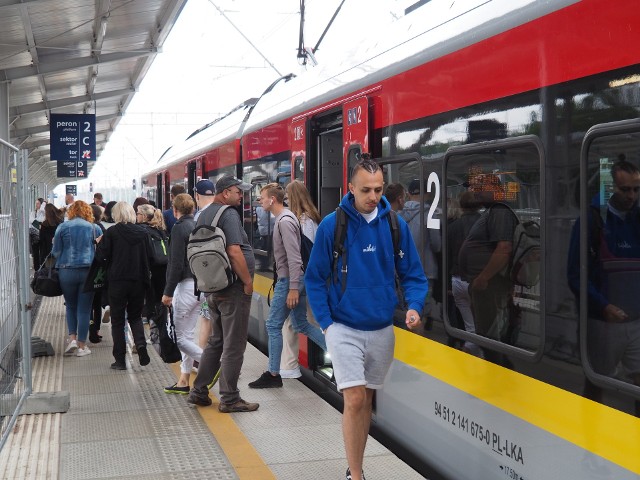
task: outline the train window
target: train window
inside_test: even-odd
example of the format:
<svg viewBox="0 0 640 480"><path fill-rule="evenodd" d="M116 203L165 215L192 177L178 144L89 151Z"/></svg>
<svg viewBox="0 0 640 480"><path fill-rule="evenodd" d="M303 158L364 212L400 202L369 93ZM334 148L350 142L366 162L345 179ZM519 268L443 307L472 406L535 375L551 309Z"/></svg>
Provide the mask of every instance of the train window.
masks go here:
<svg viewBox="0 0 640 480"><path fill-rule="evenodd" d="M577 234L582 225L581 239L585 248L587 271L581 280L577 242L572 242L570 255L569 281L573 291L579 293L580 302L583 362L588 377L596 383L608 385L640 397L640 300L637 289L640 282L640 209L638 203L640 196L640 121L634 120L594 127L585 138L583 148L583 164L586 168L582 186L583 193L581 222L576 222L573 238L578 238ZM602 396L602 390L591 383L592 398L599 401Z"/></svg>
<svg viewBox="0 0 640 480"><path fill-rule="evenodd" d="M304 157L302 156L297 156L294 160L294 179L296 180L305 181L304 174Z"/></svg>
<svg viewBox="0 0 640 480"><path fill-rule="evenodd" d="M357 163L360 159L360 155L362 152L362 147L358 144L349 146L348 155L348 174L347 178L351 179L351 174L353 169Z"/></svg>
<svg viewBox="0 0 640 480"><path fill-rule="evenodd" d="M445 156L446 191L443 199L447 218L443 238L443 260L447 291L451 290L451 296L445 306L445 325L449 334L462 340L461 348L469 353L503 365L511 366L507 353L534 361L543 354L544 332L542 292L543 286L541 200L543 148L538 138L532 135L516 138L450 148Z"/></svg>

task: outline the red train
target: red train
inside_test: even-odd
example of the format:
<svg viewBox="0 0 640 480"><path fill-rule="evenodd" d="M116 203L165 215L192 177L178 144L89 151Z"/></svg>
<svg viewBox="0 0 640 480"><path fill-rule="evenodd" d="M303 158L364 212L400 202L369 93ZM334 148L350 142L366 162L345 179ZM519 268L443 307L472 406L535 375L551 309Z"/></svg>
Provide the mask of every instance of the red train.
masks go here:
<svg viewBox="0 0 640 480"><path fill-rule="evenodd" d="M397 328L396 357L384 389L377 394L373 429L398 454L429 478L520 479L640 479L640 374L624 358L615 372L603 374L592 367L593 347L586 340L590 325L586 307L587 273L580 278L582 309L567 280L571 230L577 218L587 219L593 198L605 203L612 190L608 169L618 157L640 166L640 8L635 0L474 1L470 2L428 2L383 32L372 32L376 45L356 48L341 65L277 80L260 98L247 100L226 116L199 129L183 143L170 148L143 180L146 195L166 209L170 186L179 182L191 191L198 178L216 179L225 172L237 175L256 186L245 198L243 216L258 264L250 333L251 341L266 350L266 294L271 281L270 252L258 235L254 209L260 187L271 181L304 180L323 215L334 210L346 189L349 171L361 152L367 151L385 165L385 181L408 185L413 178L424 178L422 218L426 229L440 231L442 241L432 313L434 325L420 336ZM517 332L509 338L490 338L470 333L454 321L455 311L449 304L447 216L455 214L455 200L477 173L492 173L506 185L505 197L521 220L533 220L541 226L540 281L535 286L515 286L512 300L519 310ZM301 339L301 355L305 382L332 401L340 401L331 380L331 361ZM469 341L509 359L503 367L456 349L460 341ZM584 226L579 238L581 265L586 271L588 231ZM583 397L585 378L601 392L596 402ZM630 349L640 349L638 338L630 340ZM624 294L635 302L634 286Z"/></svg>

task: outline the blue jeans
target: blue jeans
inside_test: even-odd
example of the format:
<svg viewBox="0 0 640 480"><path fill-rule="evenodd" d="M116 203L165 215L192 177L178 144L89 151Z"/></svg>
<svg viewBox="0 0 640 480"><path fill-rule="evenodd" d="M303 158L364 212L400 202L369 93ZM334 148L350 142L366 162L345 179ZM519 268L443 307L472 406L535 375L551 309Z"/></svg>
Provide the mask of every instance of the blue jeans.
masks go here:
<svg viewBox="0 0 640 480"><path fill-rule="evenodd" d="M94 292L86 293L82 292L87 275L89 271L89 267L85 268L61 268L58 270L59 274L59 279L63 294L66 306L66 318L68 329L68 334L77 334L77 340L85 343L88 335Z"/></svg>
<svg viewBox="0 0 640 480"><path fill-rule="evenodd" d="M306 296L303 290L299 297L299 301L296 307L292 310L287 307L286 302L287 296L289 292L289 278L278 278L275 288L268 317L266 323L267 332L269 337L269 371L273 373L279 373L283 345L282 328L287 317L291 314L291 323L294 330L298 333L303 333L315 343L320 346L323 350L327 349L324 336L319 328L313 326L308 322L306 314Z"/></svg>

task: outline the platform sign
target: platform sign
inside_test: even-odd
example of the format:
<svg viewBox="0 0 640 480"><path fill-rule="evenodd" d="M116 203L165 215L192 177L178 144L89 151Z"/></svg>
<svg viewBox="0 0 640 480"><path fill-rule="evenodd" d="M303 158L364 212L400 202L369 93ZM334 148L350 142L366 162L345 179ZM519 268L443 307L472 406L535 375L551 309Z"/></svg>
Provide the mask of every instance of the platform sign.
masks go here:
<svg viewBox="0 0 640 480"><path fill-rule="evenodd" d="M61 160L57 160L57 177L87 178L88 174L88 167L86 161L77 161L73 160L69 161Z"/></svg>
<svg viewBox="0 0 640 480"><path fill-rule="evenodd" d="M77 195L77 185L73 184L69 185L66 185L66 192L64 193L68 194Z"/></svg>
<svg viewBox="0 0 640 480"><path fill-rule="evenodd" d="M87 161L96 160L96 116L92 114L51 114L50 119L50 138L51 160L80 161L84 161L86 166Z"/></svg>

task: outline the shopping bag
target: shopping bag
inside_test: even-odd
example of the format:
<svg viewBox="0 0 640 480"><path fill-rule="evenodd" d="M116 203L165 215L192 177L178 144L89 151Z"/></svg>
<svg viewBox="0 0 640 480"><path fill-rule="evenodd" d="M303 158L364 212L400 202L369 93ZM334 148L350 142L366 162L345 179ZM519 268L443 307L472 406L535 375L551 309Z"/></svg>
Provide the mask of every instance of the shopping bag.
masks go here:
<svg viewBox="0 0 640 480"><path fill-rule="evenodd" d="M107 275L107 271L105 266L99 265L99 262L94 258L86 278L83 288L83 292L87 293L91 292L100 291L104 289L106 285Z"/></svg>
<svg viewBox="0 0 640 480"><path fill-rule="evenodd" d="M161 304L157 304L154 308L154 313L152 317L153 322L157 327L161 359L166 363L174 363L180 361L182 356L177 344L177 339L175 331L175 325L173 319L173 313L171 309Z"/></svg>

